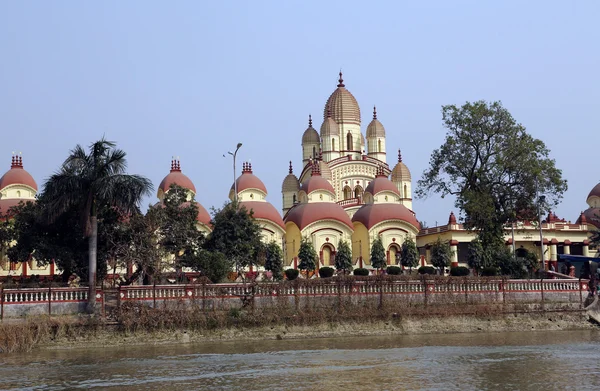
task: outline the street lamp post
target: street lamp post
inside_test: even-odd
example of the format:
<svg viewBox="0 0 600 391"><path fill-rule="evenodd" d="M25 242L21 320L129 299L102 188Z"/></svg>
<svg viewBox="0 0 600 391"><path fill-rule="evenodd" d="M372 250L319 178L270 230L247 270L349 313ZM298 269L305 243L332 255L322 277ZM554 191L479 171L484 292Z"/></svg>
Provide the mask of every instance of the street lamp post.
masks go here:
<svg viewBox="0 0 600 391"><path fill-rule="evenodd" d="M233 170L234 190L234 200L237 206L238 197L236 175L236 157L238 150L242 147L242 143L238 143L236 148L234 152L229 151L228 153L233 156Z"/></svg>
<svg viewBox="0 0 600 391"><path fill-rule="evenodd" d="M541 209L540 204L545 201L545 196L540 196L539 193L539 185L536 177L536 187L537 207L538 219L540 239L541 257L542 266L543 270L546 270L546 263L544 259L544 255L545 251L544 252L543 233L542 224Z"/></svg>

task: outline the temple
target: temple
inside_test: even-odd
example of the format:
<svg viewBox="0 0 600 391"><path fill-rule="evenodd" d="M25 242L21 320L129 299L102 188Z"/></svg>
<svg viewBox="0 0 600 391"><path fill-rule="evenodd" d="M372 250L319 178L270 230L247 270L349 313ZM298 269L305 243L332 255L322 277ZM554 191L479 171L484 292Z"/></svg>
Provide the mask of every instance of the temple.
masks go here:
<svg viewBox="0 0 600 391"><path fill-rule="evenodd" d="M454 252L452 265L466 265L469 244L477 235L465 229L454 214L450 213L447 224L435 227L421 227L412 205L412 180L410 170L403 160L399 147L389 156L385 130L375 106L363 136L361 112L356 97L347 89L340 71L337 85L324 104L322 121L318 132L313 126L313 117L308 115L308 126L301 136L301 167L295 175L291 158L281 189L282 199L281 214L267 199L268 191L249 162L243 162L241 174L232 185L228 197L232 200L236 199L250 211L262 227L261 235L265 242L274 241L282 246L285 267L297 267L300 244L303 238L308 238L319 255L319 267L333 266L340 242L345 241L351 246L354 267L370 267L370 253L374 240L381 238L389 265L398 265L403 241L409 238L415 241L421 255L421 265L430 264L430 247L438 238L449 243ZM542 256L546 266L555 263L561 254L594 256L597 250L591 246L588 239L590 229L600 229L600 182L592 189L587 198L588 206L573 223L551 213L542 221L541 234L538 224L526 221L506 227L505 234L506 245L517 251L530 251ZM0 215L10 219L9 210L21 202L34 202L38 189L36 182L23 166L21 154L12 156L11 167L0 179ZM158 186L156 206L160 206L171 185L175 183L186 190L188 202L194 199L198 207L197 228L205 233L211 233L211 217L207 211L196 199L196 188L192 180L183 173L179 158L172 158L170 170ZM8 262L5 251L0 254L0 276L26 277L31 274L50 276L56 273L54 264L39 268L32 258L13 263ZM393 157L392 166L387 160Z"/></svg>

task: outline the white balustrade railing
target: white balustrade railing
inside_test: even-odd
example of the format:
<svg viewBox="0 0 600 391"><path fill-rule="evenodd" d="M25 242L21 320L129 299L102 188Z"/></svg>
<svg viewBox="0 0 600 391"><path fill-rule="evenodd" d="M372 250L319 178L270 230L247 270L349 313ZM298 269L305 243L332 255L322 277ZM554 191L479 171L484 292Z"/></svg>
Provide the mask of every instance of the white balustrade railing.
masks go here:
<svg viewBox="0 0 600 391"><path fill-rule="evenodd" d="M2 302L5 304L32 304L41 303L80 302L85 302L88 298L88 287L81 287L79 288L52 288L10 289L6 289L2 290ZM101 301L103 296L100 292L97 296L97 300Z"/></svg>

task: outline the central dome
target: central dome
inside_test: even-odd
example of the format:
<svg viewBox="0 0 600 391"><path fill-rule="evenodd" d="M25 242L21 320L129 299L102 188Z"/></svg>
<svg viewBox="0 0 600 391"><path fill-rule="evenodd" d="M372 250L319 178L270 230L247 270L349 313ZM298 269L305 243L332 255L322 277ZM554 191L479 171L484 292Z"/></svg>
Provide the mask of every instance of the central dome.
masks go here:
<svg viewBox="0 0 600 391"><path fill-rule="evenodd" d="M350 123L360 125L361 121L360 113L360 109L356 99L345 87L343 81L342 74L340 71L339 75L340 77L338 87L329 97L325 105L323 118L326 120L329 114L337 124L344 123Z"/></svg>

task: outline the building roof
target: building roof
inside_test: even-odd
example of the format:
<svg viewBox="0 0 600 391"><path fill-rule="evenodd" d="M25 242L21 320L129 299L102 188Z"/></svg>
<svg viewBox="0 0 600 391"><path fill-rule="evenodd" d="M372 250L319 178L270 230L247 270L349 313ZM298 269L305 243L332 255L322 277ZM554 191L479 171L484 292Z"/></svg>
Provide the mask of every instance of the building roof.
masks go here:
<svg viewBox="0 0 600 391"><path fill-rule="evenodd" d="M361 223L368 229L370 229L377 224L389 220L398 220L403 221L415 227L416 231L420 230L420 224L412 212L402 204L391 204L386 203L382 204L366 204L356 211L351 221Z"/></svg>
<svg viewBox="0 0 600 391"><path fill-rule="evenodd" d="M592 189L588 195L587 199L589 200L592 197L600 197L600 183L599 183L593 188Z"/></svg>
<svg viewBox="0 0 600 391"><path fill-rule="evenodd" d="M282 218L275 208L271 203L263 201L243 201L239 204L243 206L250 212L252 209L254 218L259 219L270 221L285 230L285 226Z"/></svg>
<svg viewBox="0 0 600 391"><path fill-rule="evenodd" d="M22 202L24 203L31 202L35 202L35 199L17 199L11 198L13 199L0 199L0 217L3 217L7 215L11 216L10 209L17 206Z"/></svg>
<svg viewBox="0 0 600 391"><path fill-rule="evenodd" d="M171 169L169 173L163 179L158 187L159 191L166 192L169 190L170 186L174 184L191 191L196 195L196 190L195 186L191 180L187 176L181 172L180 161L177 159L172 159L171 164Z"/></svg>
<svg viewBox="0 0 600 391"><path fill-rule="evenodd" d="M329 112L336 123L351 123L359 125L361 121L360 114L360 109L356 99L345 87L342 76L342 72L340 72L337 88L330 96L327 101L324 110L323 116L324 120L327 118L327 113Z"/></svg>
<svg viewBox="0 0 600 391"><path fill-rule="evenodd" d="M302 184L300 190L304 191L307 195L313 192L318 190L322 190L327 191L335 195L335 191L333 187L330 182L321 175L320 166L321 161L316 161L312 163L312 167L311 176L306 180Z"/></svg>
<svg viewBox="0 0 600 391"><path fill-rule="evenodd" d="M31 175L23 168L22 157L20 156L12 156L11 168L0 178L0 190L1 190L8 186L13 185L24 185L34 189L37 193L38 187L35 181Z"/></svg>
<svg viewBox="0 0 600 391"><path fill-rule="evenodd" d="M313 128L312 123L312 119L310 115L309 116L309 125L308 127L303 134L302 139L302 144L309 143L313 143L320 144L320 137L317 131Z"/></svg>
<svg viewBox="0 0 600 391"><path fill-rule="evenodd" d="M252 189L256 189L263 192L267 195L267 190L264 184L258 177L254 175L252 171L252 167L251 163L247 162L243 164L242 174L236 179L237 189L238 193L245 190ZM230 192L234 191L234 185L232 185Z"/></svg>
<svg viewBox="0 0 600 391"><path fill-rule="evenodd" d="M339 136L339 128L337 124L333 119L331 115L330 111L327 111L326 117L320 129L320 134L321 138L330 137L335 137Z"/></svg>
<svg viewBox="0 0 600 391"><path fill-rule="evenodd" d="M411 175L410 171L407 166L403 163L400 149L398 151L398 162L392 171L392 175L391 180L394 182L411 181Z"/></svg>
<svg viewBox="0 0 600 391"><path fill-rule="evenodd" d="M376 107L374 107L373 115L373 119L372 120L369 124L367 128L366 135L367 138L370 138L385 137L385 129L381 123L377 118Z"/></svg>
<svg viewBox="0 0 600 391"><path fill-rule="evenodd" d="M347 226L352 230L353 230L352 222L347 214L341 206L336 203L322 202L318 202L314 203L308 203L298 204L291 208L285 219L285 223L293 222L301 231L308 225L321 220L332 220L337 221Z"/></svg>
<svg viewBox="0 0 600 391"><path fill-rule="evenodd" d="M380 167L378 170L377 177L369 183L365 189L365 191L375 196L377 194L381 192L386 191L392 192L401 197L401 195L396 185L389 180L383 173L383 169Z"/></svg>
<svg viewBox="0 0 600 391"><path fill-rule="evenodd" d="M583 217L584 215L585 220L588 224L592 224L596 227L600 229L600 208L588 208L587 210L583 212Z"/></svg>

